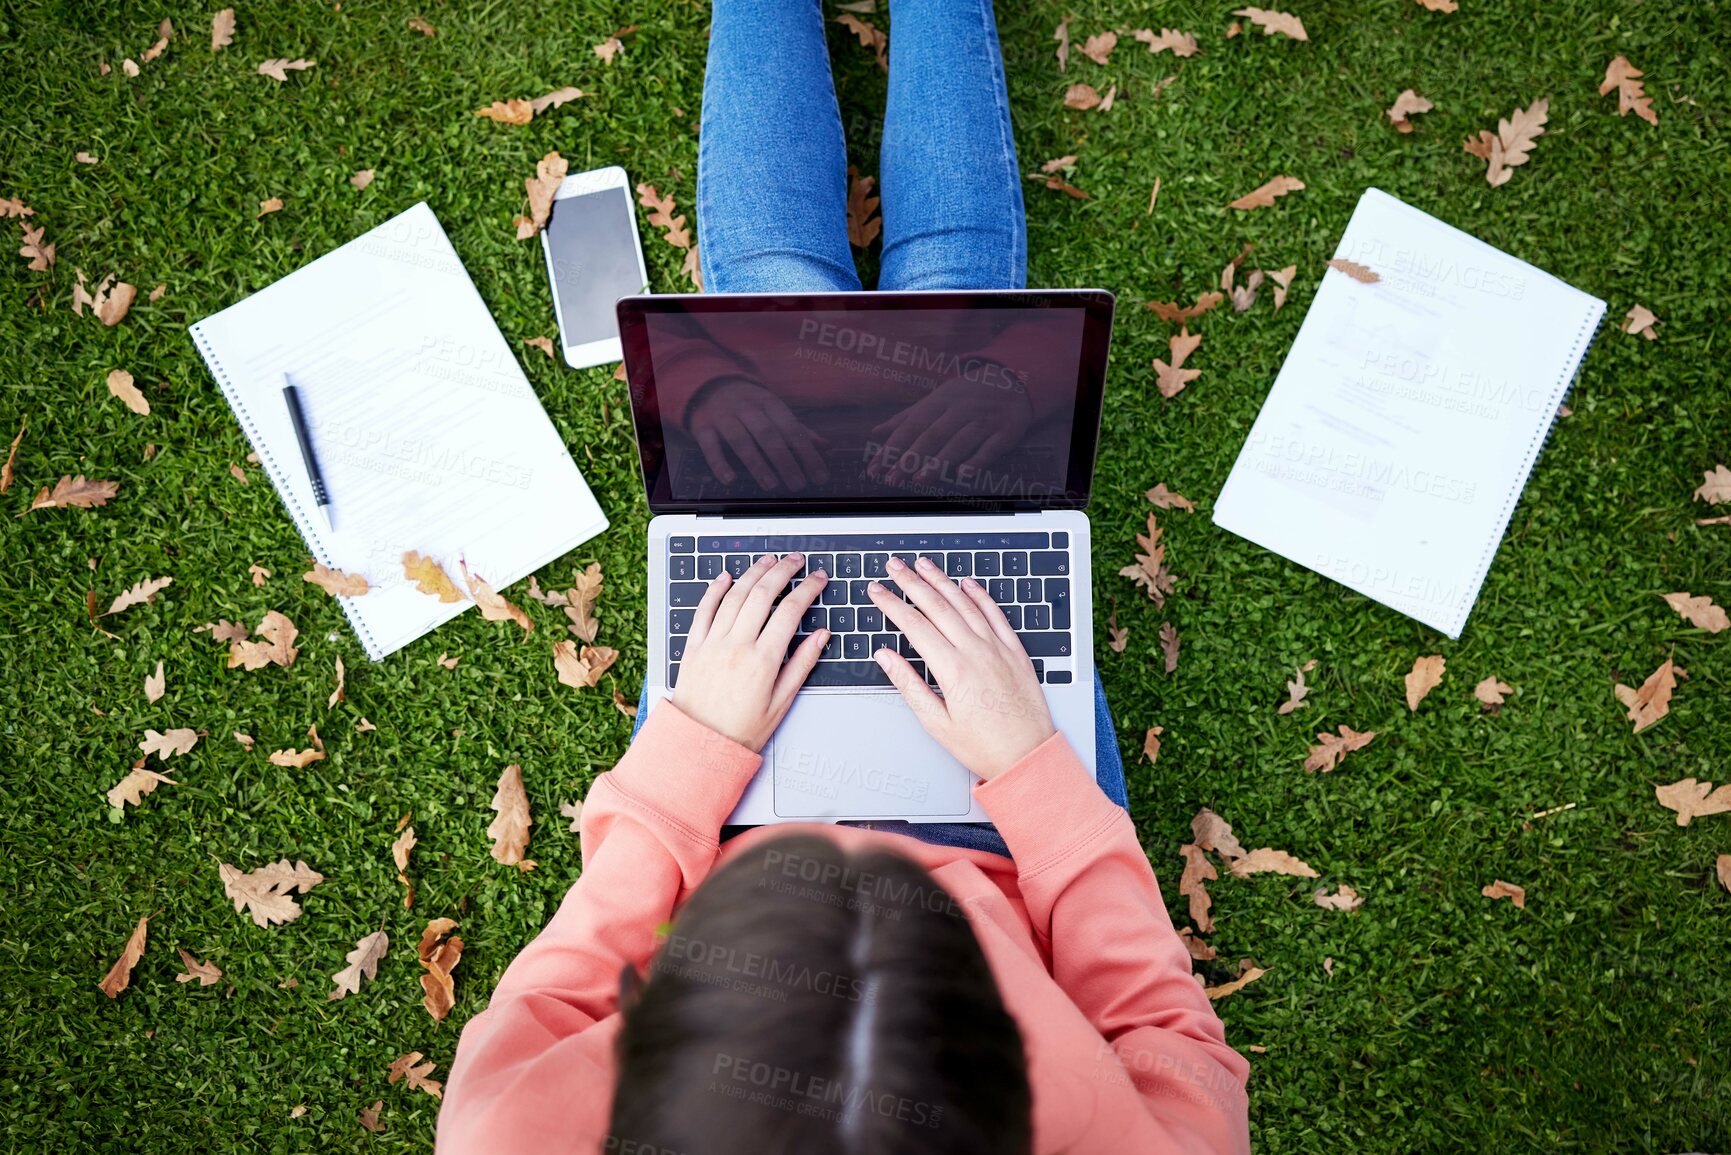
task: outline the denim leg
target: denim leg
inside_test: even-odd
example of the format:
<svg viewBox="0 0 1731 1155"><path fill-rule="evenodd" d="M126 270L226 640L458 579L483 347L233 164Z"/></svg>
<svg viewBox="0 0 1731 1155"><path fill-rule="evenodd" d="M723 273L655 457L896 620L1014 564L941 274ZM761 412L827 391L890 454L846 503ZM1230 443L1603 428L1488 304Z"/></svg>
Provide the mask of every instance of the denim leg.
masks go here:
<svg viewBox="0 0 1731 1155"><path fill-rule="evenodd" d="M883 254L878 288L886 290L1022 288L1026 278L1026 235L1024 207L1002 59L991 0L890 0L889 86L880 167Z"/></svg>
<svg viewBox="0 0 1731 1155"><path fill-rule="evenodd" d="M842 127L830 69L824 15L818 0L714 0L703 97L697 185L697 222L701 264L707 290L724 293L845 291L860 289L846 230L846 161Z"/></svg>

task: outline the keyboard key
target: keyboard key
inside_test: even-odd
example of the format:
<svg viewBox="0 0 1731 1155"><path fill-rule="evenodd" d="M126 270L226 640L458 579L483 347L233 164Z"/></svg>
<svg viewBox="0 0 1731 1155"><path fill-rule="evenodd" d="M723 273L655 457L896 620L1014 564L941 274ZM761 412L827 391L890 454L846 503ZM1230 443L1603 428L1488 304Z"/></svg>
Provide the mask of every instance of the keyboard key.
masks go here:
<svg viewBox="0 0 1731 1155"><path fill-rule="evenodd" d="M826 606L840 606L848 604L849 583L841 580L830 580L825 585L820 597L821 603Z"/></svg>
<svg viewBox="0 0 1731 1155"><path fill-rule="evenodd" d="M887 574L887 562L890 555L886 553L869 553L864 556L864 574L865 578L881 579Z"/></svg>
<svg viewBox="0 0 1731 1155"><path fill-rule="evenodd" d="M1025 552L1016 551L1003 553L1003 574L1010 576L1020 576L1028 573L1028 556Z"/></svg>
<svg viewBox="0 0 1731 1155"><path fill-rule="evenodd" d="M875 661L822 661L812 670L804 685L827 687L886 686L891 684L887 675Z"/></svg>
<svg viewBox="0 0 1731 1155"><path fill-rule="evenodd" d="M701 580L707 582L712 580L723 571L723 558L719 555L702 555L698 559L697 577Z"/></svg>
<svg viewBox="0 0 1731 1155"><path fill-rule="evenodd" d="M805 573L810 574L822 570L831 577L836 576L835 562L833 555L827 553L807 554Z"/></svg>
<svg viewBox="0 0 1731 1155"><path fill-rule="evenodd" d="M1069 578L1047 578L1044 584L1045 601L1052 606L1052 629L1068 630L1071 626L1071 607Z"/></svg>
<svg viewBox="0 0 1731 1155"><path fill-rule="evenodd" d="M850 606L840 606L829 610L829 628L835 633L847 634L852 632L855 628L855 610Z"/></svg>
<svg viewBox="0 0 1731 1155"><path fill-rule="evenodd" d="M669 633L676 635L689 634L695 611L690 609L672 609L669 615Z"/></svg>
<svg viewBox="0 0 1731 1155"><path fill-rule="evenodd" d="M668 660L676 663L682 661L687 641L687 636L672 636L668 642Z"/></svg>
<svg viewBox="0 0 1731 1155"><path fill-rule="evenodd" d="M669 605L673 607L685 607L696 606L708 588L705 584L697 582L677 582L669 584Z"/></svg>
<svg viewBox="0 0 1731 1155"><path fill-rule="evenodd" d="M1031 663L1037 678L1044 680L1044 661L1040 659L1031 659Z"/></svg>
<svg viewBox="0 0 1731 1155"><path fill-rule="evenodd" d="M813 605L802 618L800 625L800 631L804 633L814 633L827 626L828 611L821 606Z"/></svg>
<svg viewBox="0 0 1731 1155"><path fill-rule="evenodd" d="M995 578L988 581L988 594L993 601L1001 605L1006 605L1015 602L1014 578Z"/></svg>
<svg viewBox="0 0 1731 1155"><path fill-rule="evenodd" d="M1067 657L1071 655L1071 639L1069 635L1053 632L1041 633L1017 633L1030 657Z"/></svg>
<svg viewBox="0 0 1731 1155"><path fill-rule="evenodd" d="M900 552L892 554L892 556L899 559L902 563L910 568L914 568L918 555L913 553Z"/></svg>
<svg viewBox="0 0 1731 1155"><path fill-rule="evenodd" d="M1024 603L1037 603L1043 601L1043 592L1041 582L1034 578L1021 578L1016 581L1017 596L1016 601Z"/></svg>
<svg viewBox="0 0 1731 1155"><path fill-rule="evenodd" d="M821 660L830 661L840 660L842 652L842 635L832 633L821 652Z"/></svg>
<svg viewBox="0 0 1731 1155"><path fill-rule="evenodd" d="M863 632L876 632L884 629L882 612L873 606L865 606L855 610L857 628Z"/></svg>
<svg viewBox="0 0 1731 1155"><path fill-rule="evenodd" d="M867 659L870 655L870 635L855 633L851 633L844 636L843 657L849 660Z"/></svg>
<svg viewBox="0 0 1731 1155"><path fill-rule="evenodd" d="M892 634L880 633L871 636L870 652L874 657L880 649L888 649L893 652L896 648L896 636Z"/></svg>
<svg viewBox="0 0 1731 1155"><path fill-rule="evenodd" d="M919 556L932 562L940 572L944 570L945 562L945 555L940 552L926 552L922 551Z"/></svg>
<svg viewBox="0 0 1731 1155"><path fill-rule="evenodd" d="M898 651L901 656L911 659L918 656L917 651L911 641L904 635L899 638L898 643Z"/></svg>
<svg viewBox="0 0 1731 1155"><path fill-rule="evenodd" d="M1072 675L1071 671L1065 670L1053 670L1048 672L1045 679L1048 684L1070 684L1072 680Z"/></svg>
<svg viewBox="0 0 1731 1155"><path fill-rule="evenodd" d="M1051 539L1051 544L1054 549L1067 547L1068 543L1068 534L1064 531L1053 532Z"/></svg>
<svg viewBox="0 0 1731 1155"><path fill-rule="evenodd" d="M836 567L833 572L835 576L846 578L859 578L862 574L862 568L861 555L854 553L836 554Z"/></svg>
<svg viewBox="0 0 1731 1155"><path fill-rule="evenodd" d="M696 579L696 560L693 554L676 554L669 558L668 576L672 580L687 581Z"/></svg>
<svg viewBox="0 0 1731 1155"><path fill-rule="evenodd" d="M849 590L849 604L856 606L868 606L872 605L869 593L870 581L863 579L856 579L847 583Z"/></svg>
<svg viewBox="0 0 1731 1155"><path fill-rule="evenodd" d="M1058 575L1068 573L1068 554L1054 551L1032 553L1032 573L1039 575Z"/></svg>
<svg viewBox="0 0 1731 1155"><path fill-rule="evenodd" d="M1012 629L1019 630L1023 627L1023 607L1016 604L1008 604L1001 607Z"/></svg>
<svg viewBox="0 0 1731 1155"><path fill-rule="evenodd" d="M678 674L680 667L679 663L671 663L668 668L667 684L670 689L676 686Z"/></svg>
<svg viewBox="0 0 1731 1155"><path fill-rule="evenodd" d="M693 554L695 550L695 538L686 536L668 538L669 552L675 554Z"/></svg>
<svg viewBox="0 0 1731 1155"><path fill-rule="evenodd" d="M719 537L702 537L699 542L700 552L709 553L720 553L725 551L727 547L727 540Z"/></svg>
<svg viewBox="0 0 1731 1155"><path fill-rule="evenodd" d="M998 554L994 552L982 552L973 554L974 576L987 578L997 576L1000 570L1000 559Z"/></svg>
<svg viewBox="0 0 1731 1155"><path fill-rule="evenodd" d="M925 663L917 659L910 659L909 664L917 676L922 680L928 680L929 675Z"/></svg>
<svg viewBox="0 0 1731 1155"><path fill-rule="evenodd" d="M952 578L968 577L972 575L972 554L964 552L952 552L947 555L945 566L945 573Z"/></svg>
<svg viewBox="0 0 1731 1155"><path fill-rule="evenodd" d="M738 578L752 565L752 558L745 554L730 554L725 557L724 568L732 577Z"/></svg>
<svg viewBox="0 0 1731 1155"><path fill-rule="evenodd" d="M1051 627L1049 607L1044 604L1036 603L1023 606L1023 628L1027 630L1045 630Z"/></svg>

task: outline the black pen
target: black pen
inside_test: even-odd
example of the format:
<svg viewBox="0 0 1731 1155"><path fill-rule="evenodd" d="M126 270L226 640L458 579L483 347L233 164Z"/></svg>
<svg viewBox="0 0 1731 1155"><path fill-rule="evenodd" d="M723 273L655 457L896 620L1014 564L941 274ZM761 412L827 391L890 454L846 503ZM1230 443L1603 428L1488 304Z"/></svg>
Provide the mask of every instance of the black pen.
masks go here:
<svg viewBox="0 0 1731 1155"><path fill-rule="evenodd" d="M283 374L284 397L316 503L326 523L328 529L334 532L334 523L329 499L324 482L310 439L306 422L296 387L287 383L287 375Z"/></svg>

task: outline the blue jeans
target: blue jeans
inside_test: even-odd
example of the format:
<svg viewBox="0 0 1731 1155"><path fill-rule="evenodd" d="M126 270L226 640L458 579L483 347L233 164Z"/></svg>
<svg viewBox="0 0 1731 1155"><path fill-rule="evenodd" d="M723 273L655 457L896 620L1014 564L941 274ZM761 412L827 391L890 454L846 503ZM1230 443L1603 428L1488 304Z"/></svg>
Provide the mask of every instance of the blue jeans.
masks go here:
<svg viewBox="0 0 1731 1155"><path fill-rule="evenodd" d="M698 166L697 227L706 288L719 293L859 291L846 225L847 165L843 129L830 71L824 11L817 0L713 0ZM1026 282L1026 233L1021 181L991 0L890 0L889 87L880 160L882 254L879 289L918 290L1021 288ZM856 823L900 832L927 842L1010 854L996 827L986 823ZM1097 671L1095 676L1096 776L1102 792L1127 810L1127 790L1113 722ZM647 715L646 685L637 724Z"/></svg>

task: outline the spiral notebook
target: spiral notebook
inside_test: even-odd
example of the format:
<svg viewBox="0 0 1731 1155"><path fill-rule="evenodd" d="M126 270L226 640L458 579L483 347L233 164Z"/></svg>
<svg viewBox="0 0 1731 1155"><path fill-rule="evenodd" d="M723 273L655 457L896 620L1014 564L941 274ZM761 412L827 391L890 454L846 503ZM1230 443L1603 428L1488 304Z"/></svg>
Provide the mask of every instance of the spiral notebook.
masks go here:
<svg viewBox="0 0 1731 1155"><path fill-rule="evenodd" d="M609 524L430 208L424 202L189 329L313 557L330 568L363 575L371 587L365 595L339 599L370 658L379 660L469 608L471 601L441 602L406 580L401 559L408 550L437 559L461 589L460 561L499 591L604 530ZM283 374L297 387L332 504L335 531L327 529L317 509L282 393Z"/></svg>
<svg viewBox="0 0 1731 1155"><path fill-rule="evenodd" d="M1605 311L1605 303L1374 188L1362 196L1335 252L1356 270L1329 268L1215 506L1214 523L1455 638L1460 635L1530 472Z"/></svg>

